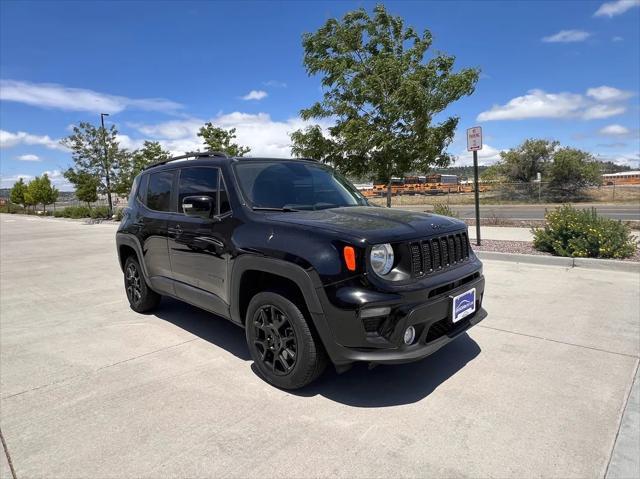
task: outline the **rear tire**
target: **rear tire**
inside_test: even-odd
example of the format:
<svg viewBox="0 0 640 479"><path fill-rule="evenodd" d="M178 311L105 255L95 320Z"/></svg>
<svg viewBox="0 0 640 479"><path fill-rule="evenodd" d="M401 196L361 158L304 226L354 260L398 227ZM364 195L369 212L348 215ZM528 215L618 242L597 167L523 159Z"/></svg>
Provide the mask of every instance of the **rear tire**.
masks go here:
<svg viewBox="0 0 640 479"><path fill-rule="evenodd" d="M271 384L284 389L298 389L310 383L320 376L327 364L327 357L321 342L314 334L299 307L282 295L272 292L262 292L255 295L250 301L246 315L245 328L247 342L250 353L260 374Z"/></svg>
<svg viewBox="0 0 640 479"><path fill-rule="evenodd" d="M139 263L134 256L130 256L125 260L124 277L125 290L131 309L139 313L143 313L153 310L159 303L162 297L150 288L146 282Z"/></svg>

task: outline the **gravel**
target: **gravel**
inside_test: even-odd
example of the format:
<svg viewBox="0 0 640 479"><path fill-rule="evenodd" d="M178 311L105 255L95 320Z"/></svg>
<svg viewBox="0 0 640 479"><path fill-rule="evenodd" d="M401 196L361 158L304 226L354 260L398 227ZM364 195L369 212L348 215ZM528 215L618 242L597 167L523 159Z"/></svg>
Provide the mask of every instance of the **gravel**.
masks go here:
<svg viewBox="0 0 640 479"><path fill-rule="evenodd" d="M533 246L532 242L522 241L490 240L482 240L482 245L478 247L475 243L475 240L471 240L472 247L474 251L489 251L506 253L525 254L547 256L551 256L550 253L538 251ZM638 248L633 256L620 261L629 261L640 262L640 248Z"/></svg>

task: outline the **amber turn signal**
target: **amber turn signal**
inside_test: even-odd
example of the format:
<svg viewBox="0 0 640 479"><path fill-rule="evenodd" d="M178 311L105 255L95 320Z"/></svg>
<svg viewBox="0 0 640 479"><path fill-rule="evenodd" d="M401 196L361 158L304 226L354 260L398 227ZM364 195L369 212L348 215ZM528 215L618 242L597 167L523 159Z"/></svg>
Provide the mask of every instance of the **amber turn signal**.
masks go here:
<svg viewBox="0 0 640 479"><path fill-rule="evenodd" d="M356 257L354 248L351 246L344 246L343 252L345 263L349 271L356 271Z"/></svg>

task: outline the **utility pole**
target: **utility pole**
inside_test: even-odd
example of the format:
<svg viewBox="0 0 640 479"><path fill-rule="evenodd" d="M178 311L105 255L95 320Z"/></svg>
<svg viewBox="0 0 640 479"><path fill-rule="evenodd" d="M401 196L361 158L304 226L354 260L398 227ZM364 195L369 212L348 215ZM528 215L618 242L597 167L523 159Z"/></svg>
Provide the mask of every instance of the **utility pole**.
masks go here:
<svg viewBox="0 0 640 479"><path fill-rule="evenodd" d="M108 153L106 141L106 131L104 123L104 117L110 115L106 113L100 113L101 121L102 132L102 136L104 152L104 164L106 175L106 184L108 204L109 213L110 217L113 213L113 209L111 193L110 180L110 171L108 157Z"/></svg>

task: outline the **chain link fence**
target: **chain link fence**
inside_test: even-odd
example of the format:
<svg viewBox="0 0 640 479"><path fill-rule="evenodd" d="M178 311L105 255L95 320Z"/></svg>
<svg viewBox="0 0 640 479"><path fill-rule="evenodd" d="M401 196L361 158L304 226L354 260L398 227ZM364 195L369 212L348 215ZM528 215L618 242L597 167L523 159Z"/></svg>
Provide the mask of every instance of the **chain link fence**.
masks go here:
<svg viewBox="0 0 640 479"><path fill-rule="evenodd" d="M613 185L585 188L575 191L568 188L555 187L545 182L538 183L503 183L481 184L480 201L484 204L538 204L571 202L618 203L640 203L640 185ZM455 185L451 187L443 187L439 192L422 194L410 192L399 192L393 195L392 202L393 206L432 204L464 205L474 203L474 193L468 188L460 188ZM386 205L386 195L368 198L373 204Z"/></svg>

